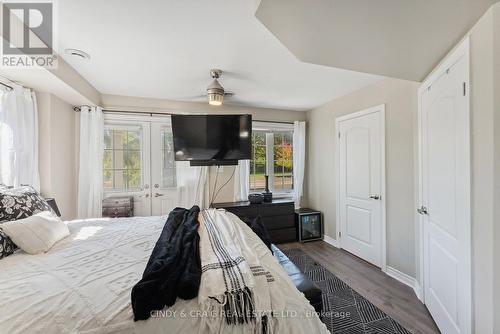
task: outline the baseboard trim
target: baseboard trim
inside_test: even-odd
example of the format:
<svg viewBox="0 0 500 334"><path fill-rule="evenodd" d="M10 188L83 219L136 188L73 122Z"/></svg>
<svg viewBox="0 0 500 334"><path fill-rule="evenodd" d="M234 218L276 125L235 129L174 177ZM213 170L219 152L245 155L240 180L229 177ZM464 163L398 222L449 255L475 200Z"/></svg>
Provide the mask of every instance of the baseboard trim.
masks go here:
<svg viewBox="0 0 500 334"><path fill-rule="evenodd" d="M416 295L419 299L420 300L422 300L422 296L421 289L419 282L414 278L396 269L389 266L387 266L386 274L391 277L408 286L413 289Z"/></svg>
<svg viewBox="0 0 500 334"><path fill-rule="evenodd" d="M340 248L340 245L338 241L337 240L330 237L326 235L323 236L323 241L324 241L329 244L337 248Z"/></svg>

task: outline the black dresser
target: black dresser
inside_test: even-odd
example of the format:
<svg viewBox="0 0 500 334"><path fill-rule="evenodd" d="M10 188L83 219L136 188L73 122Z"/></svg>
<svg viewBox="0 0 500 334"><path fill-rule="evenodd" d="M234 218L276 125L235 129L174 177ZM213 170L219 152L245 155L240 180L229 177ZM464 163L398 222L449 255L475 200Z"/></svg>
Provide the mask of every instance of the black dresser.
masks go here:
<svg viewBox="0 0 500 334"><path fill-rule="evenodd" d="M297 240L297 230L295 220L295 215L294 202L289 199L275 199L272 203L252 204L247 201L238 202L218 203L212 204L216 208L223 208L241 218L254 218L260 215L269 232L272 243L280 243L293 242Z"/></svg>

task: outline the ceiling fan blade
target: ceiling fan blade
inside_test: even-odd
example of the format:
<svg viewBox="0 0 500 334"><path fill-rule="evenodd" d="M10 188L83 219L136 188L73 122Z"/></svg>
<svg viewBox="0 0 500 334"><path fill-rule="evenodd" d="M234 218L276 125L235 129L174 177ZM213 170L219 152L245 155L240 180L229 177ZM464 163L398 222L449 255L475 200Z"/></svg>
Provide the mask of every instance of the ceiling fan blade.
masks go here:
<svg viewBox="0 0 500 334"><path fill-rule="evenodd" d="M199 95L194 95L182 97L183 100L200 99L205 98L207 98L207 95L205 94L201 94Z"/></svg>

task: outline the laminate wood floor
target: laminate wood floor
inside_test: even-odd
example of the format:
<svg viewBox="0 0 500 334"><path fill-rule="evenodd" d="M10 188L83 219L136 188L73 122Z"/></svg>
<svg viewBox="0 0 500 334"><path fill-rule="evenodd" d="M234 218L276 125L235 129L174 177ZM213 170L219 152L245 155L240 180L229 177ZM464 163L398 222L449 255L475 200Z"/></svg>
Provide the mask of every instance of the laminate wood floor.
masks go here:
<svg viewBox="0 0 500 334"><path fill-rule="evenodd" d="M343 250L334 247L322 241L316 241L307 243L290 243L277 245L283 250L295 248L301 249L322 266L331 272L372 303L407 329L413 333L431 334L440 333L426 307L420 302L412 289L387 275L378 268Z"/></svg>

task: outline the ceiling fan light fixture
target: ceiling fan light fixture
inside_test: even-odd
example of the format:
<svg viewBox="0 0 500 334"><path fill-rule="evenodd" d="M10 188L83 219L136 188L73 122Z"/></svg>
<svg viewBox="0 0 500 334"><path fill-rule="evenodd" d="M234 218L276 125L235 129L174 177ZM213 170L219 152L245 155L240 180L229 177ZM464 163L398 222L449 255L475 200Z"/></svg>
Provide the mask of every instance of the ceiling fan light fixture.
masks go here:
<svg viewBox="0 0 500 334"><path fill-rule="evenodd" d="M208 93L208 103L211 105L215 106L219 106L223 104L224 96L224 94L221 94L217 92L218 93Z"/></svg>
<svg viewBox="0 0 500 334"><path fill-rule="evenodd" d="M214 79L211 84L207 87L207 92L208 102L210 105L219 106L223 104L225 92L223 87L220 84L217 79L218 74L216 78L214 75Z"/></svg>

